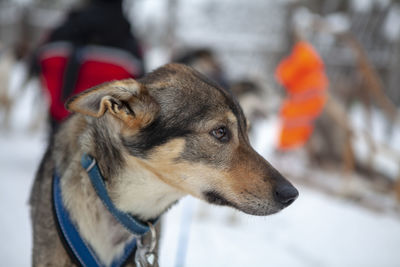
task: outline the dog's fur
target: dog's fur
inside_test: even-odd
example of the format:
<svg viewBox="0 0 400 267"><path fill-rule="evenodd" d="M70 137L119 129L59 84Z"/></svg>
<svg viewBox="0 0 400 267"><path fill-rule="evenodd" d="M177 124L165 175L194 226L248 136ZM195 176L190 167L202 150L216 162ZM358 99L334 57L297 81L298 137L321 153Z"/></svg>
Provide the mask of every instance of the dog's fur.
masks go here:
<svg viewBox="0 0 400 267"><path fill-rule="evenodd" d="M107 211L97 196L86 173L80 165L80 159L84 152L96 158L114 204L121 210L132 214L143 220L148 220L159 216L182 197L188 194L211 203L229 206L253 215L267 215L277 212L292 202L297 196L297 191L265 160L252 149L247 136L246 121L238 104L228 93L191 68L176 64L169 64L137 81L131 79L106 83L84 92L68 101L67 108L76 113L63 123L43 158L33 186L31 198L31 212L34 236L33 266L68 266L73 265L60 241L52 214L51 193L52 174L56 170L60 173L64 204L82 235L105 264L109 264L114 256L121 253L124 245L133 238Z"/></svg>

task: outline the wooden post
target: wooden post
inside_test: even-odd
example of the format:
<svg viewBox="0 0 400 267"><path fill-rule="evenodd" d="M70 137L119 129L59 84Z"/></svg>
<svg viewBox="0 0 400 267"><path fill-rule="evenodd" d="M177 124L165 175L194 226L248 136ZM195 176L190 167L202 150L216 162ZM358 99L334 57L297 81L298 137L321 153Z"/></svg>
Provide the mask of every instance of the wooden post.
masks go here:
<svg viewBox="0 0 400 267"><path fill-rule="evenodd" d="M395 190L396 198L400 205L400 169L399 172L396 183L395 184ZM399 163L400 165L400 162Z"/></svg>
<svg viewBox="0 0 400 267"><path fill-rule="evenodd" d="M396 107L384 92L382 82L379 76L376 71L373 67L372 63L370 62L364 49L357 39L349 33L337 34L343 41L349 45L349 46L354 52L356 56L359 70L365 80L367 85L366 87L371 93L374 97L377 102L385 112L394 123L398 118L398 112Z"/></svg>

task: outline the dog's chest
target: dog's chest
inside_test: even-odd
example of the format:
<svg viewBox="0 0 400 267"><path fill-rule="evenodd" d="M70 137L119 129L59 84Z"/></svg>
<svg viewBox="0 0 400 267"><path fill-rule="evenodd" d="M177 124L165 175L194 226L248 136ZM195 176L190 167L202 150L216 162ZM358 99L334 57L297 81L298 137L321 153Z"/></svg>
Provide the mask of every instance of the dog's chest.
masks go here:
<svg viewBox="0 0 400 267"><path fill-rule="evenodd" d="M96 195L91 185L84 180L79 182L79 187L78 191L76 186L73 187L65 186L64 195L72 220L75 221L80 234L83 238L93 250L98 258L107 266L113 261L113 259L122 255L126 244L130 242L134 237L131 233L126 230L109 212L105 207L101 201Z"/></svg>
<svg viewBox="0 0 400 267"><path fill-rule="evenodd" d="M96 225L97 231L91 231L89 239L96 253L101 260L106 263L111 263L115 257L119 257L123 254L126 244L130 242L135 237L130 233L112 218L107 218L107 214L103 214L99 216L99 223Z"/></svg>

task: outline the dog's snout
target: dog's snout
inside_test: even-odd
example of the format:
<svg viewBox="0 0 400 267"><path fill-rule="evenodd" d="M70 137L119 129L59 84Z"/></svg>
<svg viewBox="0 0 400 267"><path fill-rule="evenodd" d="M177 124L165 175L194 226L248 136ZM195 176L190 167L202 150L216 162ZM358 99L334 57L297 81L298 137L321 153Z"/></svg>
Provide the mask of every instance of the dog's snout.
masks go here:
<svg viewBox="0 0 400 267"><path fill-rule="evenodd" d="M294 187L292 185L288 184L284 183L286 184L276 186L274 194L275 200L280 203L286 206L288 206L296 200L299 194L298 190Z"/></svg>

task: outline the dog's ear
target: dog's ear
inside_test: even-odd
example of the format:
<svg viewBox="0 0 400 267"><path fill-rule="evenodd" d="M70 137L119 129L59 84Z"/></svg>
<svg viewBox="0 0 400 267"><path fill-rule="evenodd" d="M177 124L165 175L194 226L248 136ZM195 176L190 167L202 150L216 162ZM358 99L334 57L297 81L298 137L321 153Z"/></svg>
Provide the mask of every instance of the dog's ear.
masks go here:
<svg viewBox="0 0 400 267"><path fill-rule="evenodd" d="M98 118L108 112L117 118L121 120L130 127L144 127L154 120L159 110L159 106L153 98L149 94L145 86L132 79L127 79L125 80L115 81L102 84L87 90L70 98L66 103L66 108L72 112L76 112Z"/></svg>

